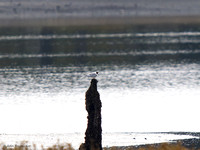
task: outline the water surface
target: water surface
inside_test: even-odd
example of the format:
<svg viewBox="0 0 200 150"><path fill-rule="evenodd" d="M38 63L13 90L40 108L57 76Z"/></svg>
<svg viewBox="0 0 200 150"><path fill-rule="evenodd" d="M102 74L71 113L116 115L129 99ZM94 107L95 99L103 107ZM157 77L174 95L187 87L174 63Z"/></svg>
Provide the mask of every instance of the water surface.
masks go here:
<svg viewBox="0 0 200 150"><path fill-rule="evenodd" d="M1 124L0 133L15 134L47 134L52 133L57 134L85 132L87 122L86 118L87 114L84 105L85 93L90 84L90 79L85 76L92 71L99 71L98 81L98 88L103 105L102 110L102 124L103 132L109 132L113 133L113 138L115 132L156 132L179 131L190 131L199 132L198 109L200 91L200 29L198 25L154 26L146 26L129 26L125 28L121 27L114 29L101 28L103 29L96 28L75 30L75 29L38 28L19 30L19 28L9 30L1 29L0 42L0 118L5 123Z"/></svg>

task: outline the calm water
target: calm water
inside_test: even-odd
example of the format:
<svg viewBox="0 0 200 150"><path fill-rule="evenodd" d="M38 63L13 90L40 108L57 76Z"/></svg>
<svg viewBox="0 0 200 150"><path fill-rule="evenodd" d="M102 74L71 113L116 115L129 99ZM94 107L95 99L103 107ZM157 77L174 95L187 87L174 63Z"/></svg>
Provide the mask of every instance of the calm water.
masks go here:
<svg viewBox="0 0 200 150"><path fill-rule="evenodd" d="M198 25L186 26L181 25L171 26L162 26L144 26L109 28L94 28L88 29L84 28L80 30L63 28L59 29L53 28L13 29L5 28L1 28L0 35L0 117L3 122L0 126L0 133L13 134L47 134L54 133L58 134L63 133L82 133L82 140L84 140L84 134L87 122L86 118L87 114L84 105L85 93L90 83L90 79L84 76L93 71L99 71L98 81L98 89L103 104L102 111L102 124L103 132L146 132L189 131L200 132L199 128L200 124L199 119L200 75L200 29Z"/></svg>

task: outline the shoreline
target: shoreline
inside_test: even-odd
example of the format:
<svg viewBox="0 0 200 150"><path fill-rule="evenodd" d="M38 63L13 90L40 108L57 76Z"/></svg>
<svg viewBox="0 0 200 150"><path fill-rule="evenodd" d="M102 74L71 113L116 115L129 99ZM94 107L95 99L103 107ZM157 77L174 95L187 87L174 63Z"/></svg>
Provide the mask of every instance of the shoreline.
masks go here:
<svg viewBox="0 0 200 150"><path fill-rule="evenodd" d="M67 1L63 0L58 1L54 0L45 1L35 0L31 0L27 2L26 0L17 0L13 1L2 1L0 7L1 12L0 17L0 27L7 26L15 27L16 26L69 26L78 26L101 25L116 25L118 24L123 25L129 24L133 25L138 24L171 24L182 23L187 24L196 23L200 24L200 15L199 2L195 0L188 1L186 0L179 1L177 0L169 1L151 0L153 1L137 0L123 0L110 1L102 0L100 1L86 0L83 2L80 0L75 1L71 0Z"/></svg>
<svg viewBox="0 0 200 150"><path fill-rule="evenodd" d="M135 149L153 147L158 147L163 144L174 145L181 144L181 146L183 146L187 148L200 148L200 133L198 132L129 132L121 133L121 134L117 132L118 133L107 133L107 137L103 132L104 142L103 147L105 150L109 150L114 148L117 149L121 150L130 149ZM24 135L18 134L12 135L14 134L0 134L1 139L1 143L5 145L20 145L20 142L27 141L24 145L32 146L31 142L38 146L43 145L45 148L60 144L62 145L67 143L66 142L71 144L73 148L78 149L78 148L83 141L84 133L67 133L65 134L43 134L39 135L31 134ZM172 136L175 135L180 135L180 137L174 137ZM115 137L114 139L111 137ZM123 143L124 141L125 139L125 143ZM189 137L186 136L189 135ZM123 136L118 136L121 135Z"/></svg>
<svg viewBox="0 0 200 150"><path fill-rule="evenodd" d="M149 144L136 145L120 146L113 146L103 147L102 146L103 150L139 150L143 149L147 150L156 149L154 150L167 149L165 148L169 149L173 148L174 149L184 149L188 150L193 149L200 149L200 140L196 138L191 138L193 139L185 139L177 140L169 142L165 142ZM13 144L6 144L3 142L1 142L0 147L8 148L10 149L21 148L25 148L28 150L30 147L30 149L34 148L39 148L37 143L31 143L34 145L29 144L29 141L25 140L23 141L18 141L17 143ZM79 149L77 148L79 147L74 148L71 143L59 143L59 139L58 142L49 146L41 145L41 148L44 149L49 149L57 147L67 147L73 150Z"/></svg>
<svg viewBox="0 0 200 150"><path fill-rule="evenodd" d="M182 148L193 149L200 149L200 132L149 132L149 134L155 133L158 134L166 134L183 135L190 135L195 137L193 138L185 139L181 139L171 140L168 142L157 142L150 144L131 145L127 146L118 146L104 147L104 149L109 150L134 150L147 149L158 148L159 150L159 147L168 147L169 149L169 146L181 146Z"/></svg>
<svg viewBox="0 0 200 150"><path fill-rule="evenodd" d="M149 150L147 149L158 148L159 150L159 147L165 147L165 146L169 148L170 144L172 146L181 146L182 148L193 149L200 149L200 140L195 138L191 138L193 139L189 139L175 140L170 142L166 142L151 144L138 145L130 146L116 146L108 147L104 147L104 149L109 150L114 150L112 149L119 150L136 150L145 149Z"/></svg>

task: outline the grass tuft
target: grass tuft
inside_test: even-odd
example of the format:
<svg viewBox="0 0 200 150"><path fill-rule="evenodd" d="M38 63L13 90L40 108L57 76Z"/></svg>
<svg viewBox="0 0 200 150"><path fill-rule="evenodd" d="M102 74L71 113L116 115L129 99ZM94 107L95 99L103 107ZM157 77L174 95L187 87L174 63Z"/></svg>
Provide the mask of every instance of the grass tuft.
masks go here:
<svg viewBox="0 0 200 150"><path fill-rule="evenodd" d="M155 144L139 146L128 146L120 147L116 146L103 148L103 150L193 150L196 148L187 148L183 146L181 142L176 142L178 143L167 143ZM46 148L45 149L42 145L40 148L37 148L36 144L31 145L33 146L28 145L28 143L27 141L23 141L18 145L14 145L13 147L5 145L2 142L0 145L0 149L3 150L39 150L37 149L42 150L75 150L72 146L72 145L68 143L62 144L58 143L50 147Z"/></svg>

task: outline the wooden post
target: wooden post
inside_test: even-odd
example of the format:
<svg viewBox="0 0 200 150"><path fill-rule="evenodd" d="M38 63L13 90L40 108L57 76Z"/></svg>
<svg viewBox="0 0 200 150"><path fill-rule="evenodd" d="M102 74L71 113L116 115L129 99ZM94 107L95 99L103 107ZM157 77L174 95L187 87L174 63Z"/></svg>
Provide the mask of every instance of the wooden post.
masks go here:
<svg viewBox="0 0 200 150"><path fill-rule="evenodd" d="M97 82L99 82L95 79L93 79L91 80L91 84L90 86L86 93L86 100L85 98L86 109L88 113L88 121L87 128L85 134L85 143L81 145L79 149L82 150L102 150L102 137L101 118L101 109L102 105L101 103L100 96L97 90Z"/></svg>

